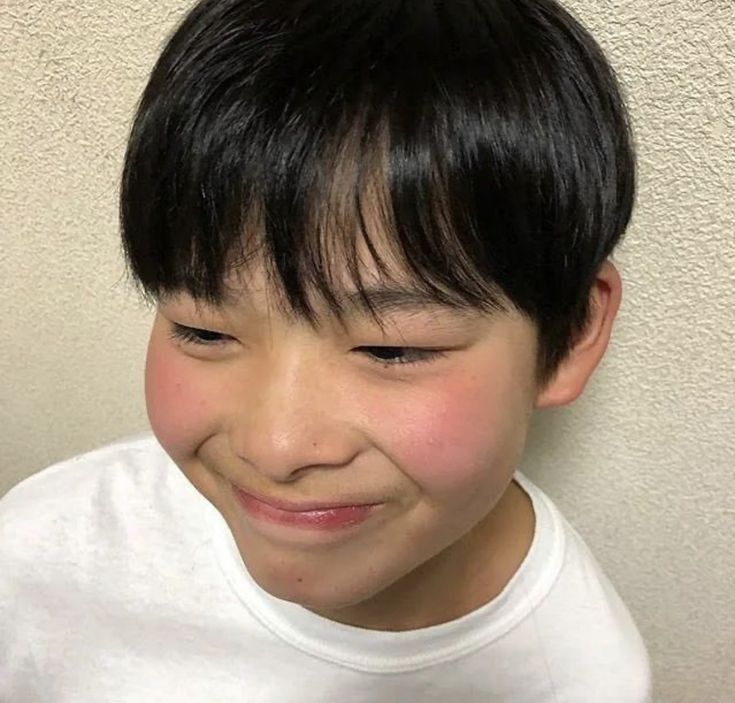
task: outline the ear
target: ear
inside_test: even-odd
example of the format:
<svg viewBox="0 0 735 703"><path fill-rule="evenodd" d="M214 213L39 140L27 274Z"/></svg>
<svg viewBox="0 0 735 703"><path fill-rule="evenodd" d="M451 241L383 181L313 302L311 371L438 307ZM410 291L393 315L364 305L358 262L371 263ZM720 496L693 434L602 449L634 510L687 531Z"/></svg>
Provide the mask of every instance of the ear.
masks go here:
<svg viewBox="0 0 735 703"><path fill-rule="evenodd" d="M552 378L540 391L536 399L535 408L543 408L565 405L574 401L582 392L606 351L610 338L614 321L619 308L622 294L622 282L619 274L612 262L606 261L599 270L590 293L590 318L587 327L578 336L573 347Z"/></svg>

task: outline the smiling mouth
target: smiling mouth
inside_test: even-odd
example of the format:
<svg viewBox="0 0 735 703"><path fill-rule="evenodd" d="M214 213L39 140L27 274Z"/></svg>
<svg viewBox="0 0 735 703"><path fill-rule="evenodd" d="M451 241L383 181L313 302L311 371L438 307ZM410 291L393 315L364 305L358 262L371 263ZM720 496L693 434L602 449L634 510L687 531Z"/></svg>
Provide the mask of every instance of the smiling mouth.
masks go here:
<svg viewBox="0 0 735 703"><path fill-rule="evenodd" d="M285 500L266 497L252 491L247 491L234 484L233 487L238 491L260 502L282 511L298 513L360 507L367 507L381 504L383 501L373 501L356 498L349 498L327 502L321 501L307 501L298 503Z"/></svg>
<svg viewBox="0 0 735 703"><path fill-rule="evenodd" d="M321 529L333 529L358 524L364 521L381 504L335 505L329 505L309 503L299 505L299 509L294 510L294 504L288 504L288 508L283 508L258 498L233 485L233 491L238 503L249 516L256 519L288 526Z"/></svg>

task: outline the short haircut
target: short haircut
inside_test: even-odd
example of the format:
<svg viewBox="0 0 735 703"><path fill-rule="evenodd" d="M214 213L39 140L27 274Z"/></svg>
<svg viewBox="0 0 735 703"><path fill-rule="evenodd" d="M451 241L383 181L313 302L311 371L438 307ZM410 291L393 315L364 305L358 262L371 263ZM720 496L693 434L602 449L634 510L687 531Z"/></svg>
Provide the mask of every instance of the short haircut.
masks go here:
<svg viewBox="0 0 735 703"><path fill-rule="evenodd" d="M357 291L363 291L356 246L362 241L386 276L373 222L415 287L443 305L491 311L512 306L537 324L539 345L538 378L543 384L551 377L588 321L590 288L601 265L611 253L629 224L635 192L635 160L629 120L616 76L592 36L554 0L204 0L195 5L169 39L142 95L128 143L121 189L121 228L128 269L140 291L152 300L180 290L216 306L227 298L226 275L259 255L292 313L314 322L313 292L340 317L334 271L346 267Z"/></svg>

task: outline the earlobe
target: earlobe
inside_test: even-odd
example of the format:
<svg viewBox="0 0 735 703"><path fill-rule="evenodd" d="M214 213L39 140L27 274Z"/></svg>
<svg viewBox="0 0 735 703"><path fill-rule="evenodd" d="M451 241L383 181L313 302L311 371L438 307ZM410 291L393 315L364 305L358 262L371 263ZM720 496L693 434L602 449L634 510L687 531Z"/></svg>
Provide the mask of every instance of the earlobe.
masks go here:
<svg viewBox="0 0 735 703"><path fill-rule="evenodd" d="M553 377L539 393L534 406L538 409L569 404L579 397L604 355L610 340L613 324L619 308L622 295L622 282L619 274L612 262L606 261L600 269L590 292L590 318L587 327L579 336L570 352L561 364Z"/></svg>

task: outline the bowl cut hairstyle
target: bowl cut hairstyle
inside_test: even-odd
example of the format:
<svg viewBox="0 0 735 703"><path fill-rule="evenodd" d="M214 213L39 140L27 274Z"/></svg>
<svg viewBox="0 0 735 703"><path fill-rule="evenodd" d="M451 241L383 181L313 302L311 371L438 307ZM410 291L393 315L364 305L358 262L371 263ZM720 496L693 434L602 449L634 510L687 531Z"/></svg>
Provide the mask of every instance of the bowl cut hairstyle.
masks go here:
<svg viewBox="0 0 735 703"><path fill-rule="evenodd" d="M632 213L635 187L635 160L630 123L618 81L596 41L554 0L204 0L193 7L166 43L140 100L128 143L122 181L120 209L122 241L129 272L139 291L151 301L182 291L215 307L228 300L227 273L247 270L248 262L262 261L289 314L317 323L314 293L340 320L343 312L338 271L347 271L365 311L376 312L361 273L358 245L363 243L385 280L392 280L386 251L410 279L411 289L444 306L491 312L515 308L534 322L538 330L538 381L548 381L588 321L590 291L597 272L625 232Z"/></svg>

